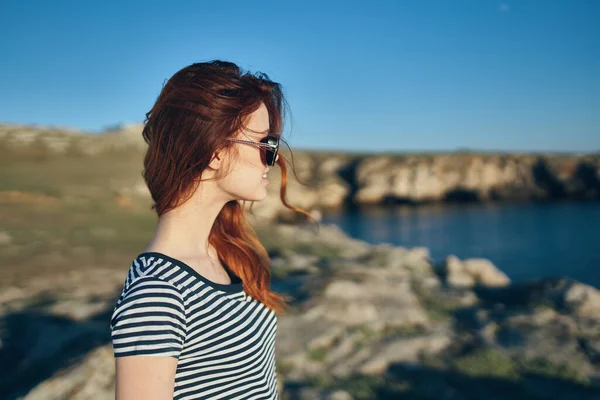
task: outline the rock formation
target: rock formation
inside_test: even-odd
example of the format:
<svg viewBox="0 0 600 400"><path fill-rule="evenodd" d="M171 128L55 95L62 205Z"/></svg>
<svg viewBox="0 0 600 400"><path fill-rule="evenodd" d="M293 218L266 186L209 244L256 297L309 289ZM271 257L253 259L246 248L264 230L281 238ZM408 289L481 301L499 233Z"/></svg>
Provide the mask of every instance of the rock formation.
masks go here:
<svg viewBox="0 0 600 400"><path fill-rule="evenodd" d="M600 200L600 154L511 154L473 153L417 154L403 153L398 148L398 153L388 155L368 154L364 155L354 154L294 151L294 163L302 184L298 183L293 176L288 181L288 198L295 205L311 211L318 216L324 210L350 206L360 207L387 204L419 204L437 202L543 201L569 199ZM114 151L142 152L146 145L141 136L142 124L119 125L99 134L89 134L57 128L14 125L0 125L0 147L12 152L34 152L43 156L64 155L92 156ZM289 222L300 216L285 209L278 198L280 178L275 167L270 175L269 198L253 206L253 211L259 218L276 219ZM131 171L137 175L137 182L123 186L123 196L149 196L138 171ZM286 148L280 152L292 162Z"/></svg>
<svg viewBox="0 0 600 400"><path fill-rule="evenodd" d="M322 225L318 233L308 228L272 224L263 230L279 241L273 249L274 290L291 294L295 299L288 314L279 316L276 346L280 392L290 399L429 398L563 398L596 399L600 392L600 291L569 279L548 279L515 285L487 260L461 260L450 256L445 266L433 266L427 249L395 247L387 244L373 245L347 237L336 226ZM67 273L60 276L32 277L20 286L0 288L0 360L3 372L0 382L1 397L42 400L49 399L114 399L114 362L109 340L108 321L124 276L108 270L95 269Z"/></svg>

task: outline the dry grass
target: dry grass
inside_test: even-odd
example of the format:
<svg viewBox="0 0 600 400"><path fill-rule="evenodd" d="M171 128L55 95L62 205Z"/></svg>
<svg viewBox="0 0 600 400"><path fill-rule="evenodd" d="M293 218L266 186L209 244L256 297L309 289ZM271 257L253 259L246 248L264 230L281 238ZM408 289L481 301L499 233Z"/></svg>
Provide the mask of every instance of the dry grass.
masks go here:
<svg viewBox="0 0 600 400"><path fill-rule="evenodd" d="M9 284L32 274L59 273L60 271L99 266L121 268L127 267L131 257L144 248L152 235L156 218L149 208L150 202L149 198L124 196L121 189L125 190L141 179L140 174L142 153L111 152L95 156L81 156L70 154L57 155L50 152L12 151L0 150L0 225L5 237L0 260L0 281Z"/></svg>

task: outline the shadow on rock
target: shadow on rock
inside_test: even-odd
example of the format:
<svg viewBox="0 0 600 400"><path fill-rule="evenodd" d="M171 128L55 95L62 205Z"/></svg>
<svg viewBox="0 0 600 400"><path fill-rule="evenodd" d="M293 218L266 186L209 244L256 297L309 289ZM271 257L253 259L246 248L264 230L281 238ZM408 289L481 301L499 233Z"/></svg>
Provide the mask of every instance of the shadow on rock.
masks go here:
<svg viewBox="0 0 600 400"><path fill-rule="evenodd" d="M547 161L543 159L539 159L532 167L532 175L536 185L544 190L547 194L549 199L560 199L565 197L565 189L563 184L558 179L551 169Z"/></svg>
<svg viewBox="0 0 600 400"><path fill-rule="evenodd" d="M600 395L600 390L588 387L565 380L532 374L516 380L501 377L468 375L458 372L425 367L416 367L404 364L397 364L389 367L387 381L391 383L396 382L396 386L405 381L407 389L395 390L391 384L389 389L383 388L378 391L377 399L438 399L442 398L455 399L485 399L489 400L502 399L591 399L598 399Z"/></svg>
<svg viewBox="0 0 600 400"><path fill-rule="evenodd" d="M112 307L83 321L77 321L66 317L51 315L36 306L7 314L0 319L0 366L3 372L0 376L0 397L4 399L19 399L39 384L53 376L58 371L77 364L83 357L91 351L110 342L109 320L112 313Z"/></svg>
<svg viewBox="0 0 600 400"><path fill-rule="evenodd" d="M357 375L325 383L316 384L302 381L286 382L284 389L288 400L349 398L345 396L336 397L336 391L345 391L354 399L404 400L425 400L450 399L457 400L484 399L488 400L523 399L539 400L562 399L597 400L600 395L600 389L586 386L561 379L532 374L515 379L496 376L478 376L450 370L443 370L432 367L402 363L391 365L383 377Z"/></svg>
<svg viewBox="0 0 600 400"><path fill-rule="evenodd" d="M357 207L357 205L354 200L356 193L358 192L359 186L356 176L358 167L363 160L364 159L360 157L353 160L345 166L336 171L338 176L345 182L349 185L349 191L346 197L344 198L342 206L348 209L353 209Z"/></svg>
<svg viewBox="0 0 600 400"><path fill-rule="evenodd" d="M530 307L538 305L547 305L559 309L563 309L567 307L564 301L564 293L579 283L571 279L559 277L533 280L521 283L513 283L509 286L496 288L492 287L478 286L473 289L477 296L482 302L483 307L492 308L497 304L501 304L507 308L517 308Z"/></svg>
<svg viewBox="0 0 600 400"><path fill-rule="evenodd" d="M574 180L580 183L581 187L578 194L582 198L588 198L595 199L600 198L600 177L595 166L593 164L584 162L577 165L574 175Z"/></svg>
<svg viewBox="0 0 600 400"><path fill-rule="evenodd" d="M456 188L447 192L443 197L443 202L448 203L466 204L469 203L477 203L481 202L479 193L475 190L464 188Z"/></svg>

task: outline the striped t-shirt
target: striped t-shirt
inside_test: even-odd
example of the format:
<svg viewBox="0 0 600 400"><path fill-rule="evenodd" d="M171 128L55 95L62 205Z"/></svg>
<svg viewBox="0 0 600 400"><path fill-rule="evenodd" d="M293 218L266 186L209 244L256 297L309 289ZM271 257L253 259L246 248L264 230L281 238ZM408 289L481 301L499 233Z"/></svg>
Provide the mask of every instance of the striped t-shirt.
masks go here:
<svg viewBox="0 0 600 400"><path fill-rule="evenodd" d="M136 355L149 356L171 356L178 359L174 385L174 399L278 399L275 358L275 341L277 326L277 317L275 313L244 292L242 280L224 265L232 284L225 285L212 282L184 263L161 253L146 252L141 254L132 262L121 294L116 304L110 324L114 353L115 357Z"/></svg>

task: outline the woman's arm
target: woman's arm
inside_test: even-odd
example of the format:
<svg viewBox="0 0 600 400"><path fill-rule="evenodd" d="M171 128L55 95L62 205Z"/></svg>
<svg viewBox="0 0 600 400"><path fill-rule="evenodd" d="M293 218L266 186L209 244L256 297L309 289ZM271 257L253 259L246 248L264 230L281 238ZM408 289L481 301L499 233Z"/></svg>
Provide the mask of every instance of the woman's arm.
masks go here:
<svg viewBox="0 0 600 400"><path fill-rule="evenodd" d="M170 283L152 276L143 276L131 283L116 306L111 319L111 336L116 362L116 400L173 400L177 364L182 351L186 333L186 314L184 300L178 289Z"/></svg>
<svg viewBox="0 0 600 400"><path fill-rule="evenodd" d="M116 400L173 400L174 380L177 363L177 359L170 356L129 356L116 358Z"/></svg>

